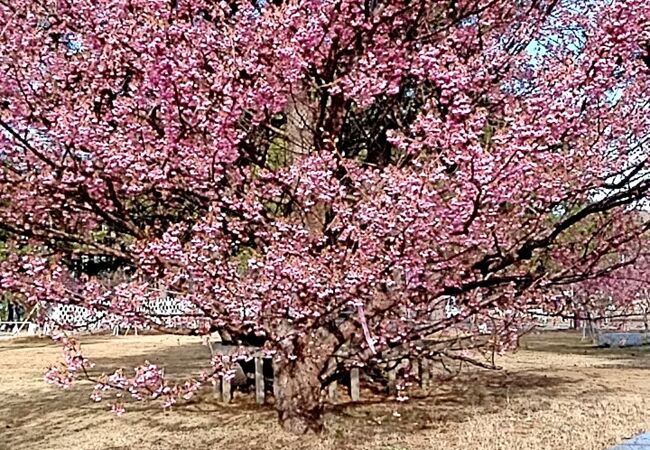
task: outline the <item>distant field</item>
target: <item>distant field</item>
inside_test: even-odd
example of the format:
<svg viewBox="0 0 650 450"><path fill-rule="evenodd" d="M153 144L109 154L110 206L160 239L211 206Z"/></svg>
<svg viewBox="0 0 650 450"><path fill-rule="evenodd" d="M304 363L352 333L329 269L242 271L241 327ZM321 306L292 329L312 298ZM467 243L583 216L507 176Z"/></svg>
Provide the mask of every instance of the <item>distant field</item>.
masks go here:
<svg viewBox="0 0 650 450"><path fill-rule="evenodd" d="M80 384L68 393L49 387L42 381L45 367L59 358L59 348L46 340L0 340L0 449L26 450L155 449L322 449L333 450L356 449L384 450L461 449L502 450L539 449L604 449L639 432L650 430L650 353L646 350L595 349L581 342L578 334L562 332L531 335L523 339L521 352L499 359L504 371L471 373L456 381L440 385L426 398L419 398L404 404L380 401L364 391L366 401L355 405L343 403L329 408L326 418L327 431L323 436L302 438L286 435L278 429L272 407L258 408L248 396L235 396L235 404L224 406L213 401L207 390L198 401L166 413L154 403L132 405L121 418L107 412L108 404L94 404L89 401L90 384ZM85 353L97 363L97 370L138 365L146 359L165 366L170 374L181 376L197 372L207 364L208 350L195 338L179 338L172 336L93 337L83 339Z"/></svg>

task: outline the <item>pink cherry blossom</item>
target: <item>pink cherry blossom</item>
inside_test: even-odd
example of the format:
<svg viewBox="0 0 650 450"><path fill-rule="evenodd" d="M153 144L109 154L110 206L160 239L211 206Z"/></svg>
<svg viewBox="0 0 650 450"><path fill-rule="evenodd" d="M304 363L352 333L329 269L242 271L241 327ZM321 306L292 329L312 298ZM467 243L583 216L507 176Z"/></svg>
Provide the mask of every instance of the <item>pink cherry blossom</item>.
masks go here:
<svg viewBox="0 0 650 450"><path fill-rule="evenodd" d="M399 357L492 366L492 356L515 348L534 308L556 314L568 305L557 295L572 287L592 292L612 290L611 276L628 272L644 281L648 224L647 138L650 134L650 115L645 98L650 87L650 5L643 1L406 1L316 0L271 2L186 0L82 0L75 2L17 0L0 5L0 246L0 288L29 306L39 305L39 321L53 322L51 310L64 304L85 309L97 327L127 326L206 336L216 331L235 348L232 354L212 356L212 370L195 381L168 379L163 368L148 363L102 376L94 373L75 341L63 338L64 362L48 370L47 381L68 388L78 376L95 380L94 401L122 396L112 409L121 414L126 400L157 399L165 408L187 399L214 377L230 377L255 347L273 359L279 418L285 428L297 433L322 429L322 389L352 367L385 369ZM585 295L570 306L592 311L604 307L601 295ZM151 308L162 295L173 298L182 313L162 314ZM411 375L401 374L400 398L407 397ZM68 334L76 326L58 322L52 325ZM637 300L622 294L619 307Z"/></svg>

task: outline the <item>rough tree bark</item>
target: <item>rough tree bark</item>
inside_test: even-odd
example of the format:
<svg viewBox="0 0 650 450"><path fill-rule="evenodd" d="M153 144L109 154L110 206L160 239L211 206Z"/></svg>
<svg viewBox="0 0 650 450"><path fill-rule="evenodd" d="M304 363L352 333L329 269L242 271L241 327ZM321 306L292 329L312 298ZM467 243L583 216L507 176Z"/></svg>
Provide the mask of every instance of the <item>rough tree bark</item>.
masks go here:
<svg viewBox="0 0 650 450"><path fill-rule="evenodd" d="M320 368L317 363L308 359L303 361L297 360L292 361L282 355L273 360L274 378L275 406L278 413L280 422L284 430L296 434L305 434L310 432L319 433L323 428L323 401L321 395L321 383L319 379Z"/></svg>
<svg viewBox="0 0 650 450"><path fill-rule="evenodd" d="M291 345L292 349L311 356L303 358L291 359L287 357L291 351L280 354L273 360L275 405L278 412L281 425L287 431L295 434L318 433L323 430L323 416L324 399L321 389L320 373L325 366L334 346L333 336L322 330L318 338L310 337L305 341ZM324 143L322 132L326 130L327 138L339 137L345 110L345 104L341 97L332 102L325 91L319 91L320 103L311 98L308 86L305 90L294 95L286 108L286 135L288 155L287 161L294 161L320 149ZM299 212L306 229L317 238L321 237L324 231L328 206L325 202L318 202L310 208Z"/></svg>

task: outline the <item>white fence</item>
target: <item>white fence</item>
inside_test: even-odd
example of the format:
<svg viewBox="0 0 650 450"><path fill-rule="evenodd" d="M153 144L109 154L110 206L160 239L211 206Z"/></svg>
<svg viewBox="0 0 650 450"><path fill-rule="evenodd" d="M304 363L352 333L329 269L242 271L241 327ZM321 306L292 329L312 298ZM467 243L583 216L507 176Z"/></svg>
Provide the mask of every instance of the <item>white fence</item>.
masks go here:
<svg viewBox="0 0 650 450"><path fill-rule="evenodd" d="M121 314L108 313L100 309L92 310L82 306L69 304L65 305L49 305L44 312L44 321L66 328L93 330L112 329L116 327L126 327L141 322L143 327L154 325L173 327L181 320L187 321L187 318L196 314L196 310L189 302L166 296L145 303L131 311L125 311Z"/></svg>
<svg viewBox="0 0 650 450"><path fill-rule="evenodd" d="M43 334L49 334L57 328L70 330L87 331L99 331L112 330L114 334L119 334L120 330L127 330L132 329L137 333L137 329L145 329L157 326L173 328L179 325L181 320L185 326L196 314L196 310L189 302L166 296L145 303L135 310L119 315L107 312L100 309L92 310L83 306L71 304L38 304L22 321L10 322L0 322L0 336L13 336L24 333L28 335ZM38 326L36 322L44 324L42 328Z"/></svg>
<svg viewBox="0 0 650 450"><path fill-rule="evenodd" d="M32 322L24 321L0 321L0 337L8 337L15 336L23 332L29 335L35 335L38 333L39 329L38 325Z"/></svg>

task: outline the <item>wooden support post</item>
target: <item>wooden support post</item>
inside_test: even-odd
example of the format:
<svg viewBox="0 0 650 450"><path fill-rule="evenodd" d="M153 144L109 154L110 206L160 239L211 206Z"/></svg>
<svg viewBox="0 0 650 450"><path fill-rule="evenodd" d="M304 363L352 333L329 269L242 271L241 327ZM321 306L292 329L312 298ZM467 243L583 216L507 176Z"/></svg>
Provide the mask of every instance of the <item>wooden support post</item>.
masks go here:
<svg viewBox="0 0 650 450"><path fill-rule="evenodd" d="M419 359L414 359L412 360L408 360L408 363L410 367L411 373L415 378L415 379L419 379L420 373L420 368Z"/></svg>
<svg viewBox="0 0 650 450"><path fill-rule="evenodd" d="M396 393L397 389L396 388L396 383L397 367L390 370L389 369L388 376L388 391L389 395L397 394Z"/></svg>
<svg viewBox="0 0 650 450"><path fill-rule="evenodd" d="M337 399L337 392L338 384L335 380L328 385L328 396L329 400L333 403L336 403Z"/></svg>
<svg viewBox="0 0 650 450"><path fill-rule="evenodd" d="M213 386L213 398L218 401L222 401L222 389L221 378L216 378L212 380Z"/></svg>
<svg viewBox="0 0 650 450"><path fill-rule="evenodd" d="M351 400L356 402L360 400L360 387L359 372L359 368L352 368L350 372L350 394Z"/></svg>
<svg viewBox="0 0 650 450"><path fill-rule="evenodd" d="M423 390L429 390L431 386L431 380L430 361L425 358L420 360L420 372L421 386Z"/></svg>
<svg viewBox="0 0 650 450"><path fill-rule="evenodd" d="M265 390L263 368L263 359L260 357L256 357L254 361L255 361L255 386L256 402L261 405L265 403Z"/></svg>
<svg viewBox="0 0 650 450"><path fill-rule="evenodd" d="M276 382L275 372L274 370L273 377L273 387L272 385L274 400L275 400L275 404L277 404L279 395L278 394L278 385Z"/></svg>
<svg viewBox="0 0 650 450"><path fill-rule="evenodd" d="M222 378L221 384L222 386L222 400L225 404L230 402L232 398L232 394L231 381L230 379Z"/></svg>

